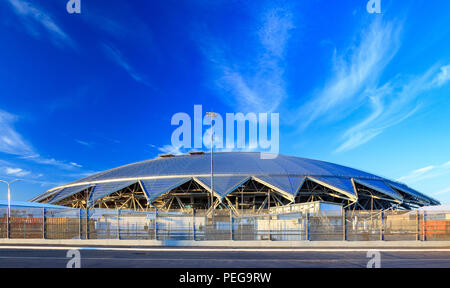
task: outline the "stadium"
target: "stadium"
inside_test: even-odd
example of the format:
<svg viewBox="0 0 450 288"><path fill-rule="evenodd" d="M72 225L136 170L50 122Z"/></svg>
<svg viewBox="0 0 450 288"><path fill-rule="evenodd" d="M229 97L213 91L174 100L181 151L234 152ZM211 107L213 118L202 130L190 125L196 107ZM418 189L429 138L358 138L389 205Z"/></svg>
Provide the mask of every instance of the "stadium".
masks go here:
<svg viewBox="0 0 450 288"><path fill-rule="evenodd" d="M321 161L290 156L280 155L274 159L260 159L260 153L252 152L228 152L214 153L211 162L211 154L202 152L192 152L184 155L161 155L154 159L123 166L95 174L71 183L51 189L30 201L58 205L75 208L92 208L121 209L143 211L176 211L189 212L193 210L202 210L209 211L226 210L238 215L244 212L261 213L269 209L319 201L341 205L344 209L362 210L411 209L431 205L439 205L439 202L401 183L348 167Z"/></svg>

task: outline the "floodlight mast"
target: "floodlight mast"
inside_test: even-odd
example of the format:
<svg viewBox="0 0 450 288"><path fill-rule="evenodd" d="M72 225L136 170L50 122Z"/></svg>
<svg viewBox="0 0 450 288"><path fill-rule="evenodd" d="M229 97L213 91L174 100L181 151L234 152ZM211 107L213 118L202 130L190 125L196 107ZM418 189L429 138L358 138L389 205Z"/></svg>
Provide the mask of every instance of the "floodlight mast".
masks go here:
<svg viewBox="0 0 450 288"><path fill-rule="evenodd" d="M213 175L213 149L214 145L213 136L213 118L218 116L218 114L214 112L208 112L205 114L211 118L211 191L210 189L211 197L211 206L210 208L213 214L213 218L214 216L214 211L215 207L214 202L214 194Z"/></svg>
<svg viewBox="0 0 450 288"><path fill-rule="evenodd" d="M2 182L8 185L8 210L7 214L8 220L8 225L7 230L8 228L7 238L9 238L9 233L10 231L9 227L11 211L11 203L10 189L10 185L15 182L20 181L20 179L15 179L9 182L2 180L0 180L0 182Z"/></svg>

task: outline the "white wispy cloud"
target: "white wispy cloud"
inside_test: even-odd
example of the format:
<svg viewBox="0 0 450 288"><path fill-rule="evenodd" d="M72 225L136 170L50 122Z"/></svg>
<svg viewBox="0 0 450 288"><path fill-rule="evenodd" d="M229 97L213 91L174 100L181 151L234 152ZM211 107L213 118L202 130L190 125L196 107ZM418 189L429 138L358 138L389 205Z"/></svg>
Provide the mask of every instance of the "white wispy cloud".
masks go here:
<svg viewBox="0 0 450 288"><path fill-rule="evenodd" d="M397 181L411 183L415 183L430 179L431 179L439 177L446 177L450 176L450 161L447 162L439 165L430 165L413 171L408 174L401 177L397 179Z"/></svg>
<svg viewBox="0 0 450 288"><path fill-rule="evenodd" d="M75 167L82 168L80 167L84 167L83 166L75 162L70 162L69 164Z"/></svg>
<svg viewBox="0 0 450 288"><path fill-rule="evenodd" d="M94 11L96 12L89 15L87 15L81 19L85 21L95 29L98 29L109 34L110 35L120 39L129 35L133 32L132 30L124 27L123 24L125 23L120 23L108 17L101 15L101 11Z"/></svg>
<svg viewBox="0 0 450 288"><path fill-rule="evenodd" d="M102 172L104 171L100 171L88 170L89 171L84 171L73 173L69 173L71 174L64 175L65 177L76 178L82 178L86 177L91 176L98 173Z"/></svg>
<svg viewBox="0 0 450 288"><path fill-rule="evenodd" d="M262 13L258 31L253 37L257 39L256 43L252 43L255 53L244 61L227 53L227 47L217 39L209 36L201 45L202 50L211 65L214 72L214 83L223 100L233 106L237 106L240 111L249 111L270 112L276 109L287 96L283 75L285 71L284 64L286 47L292 31L295 27L292 13L288 6L272 7Z"/></svg>
<svg viewBox="0 0 450 288"><path fill-rule="evenodd" d="M147 86L152 87L152 85L146 80L144 76L137 72L125 58L119 49L110 44L102 43L102 47L108 58L112 60L115 64L124 69L134 80Z"/></svg>
<svg viewBox="0 0 450 288"><path fill-rule="evenodd" d="M13 125L17 118L16 116L5 111L0 110L0 152L8 154L19 155L31 155L34 153L32 148L15 129Z"/></svg>
<svg viewBox="0 0 450 288"><path fill-rule="evenodd" d="M27 160L35 163L54 166L65 169L72 169L78 166L72 164L61 161L51 158L44 157L37 153L31 144L30 144L23 138L21 134L16 131L14 124L18 118L17 116L2 110L0 110L0 153L15 155L22 159L26 159Z"/></svg>
<svg viewBox="0 0 450 288"><path fill-rule="evenodd" d="M450 187L449 187L442 189L432 194L435 195L442 195L450 193Z"/></svg>
<svg viewBox="0 0 450 288"><path fill-rule="evenodd" d="M26 169L19 167L20 165L8 161L2 160L0 160L0 175L3 177L11 177L18 178L22 181L26 181L30 179L37 179L43 176L43 174L41 173L35 173L27 169Z"/></svg>
<svg viewBox="0 0 450 288"><path fill-rule="evenodd" d="M344 131L339 139L340 143L334 152L341 152L350 150L365 144L379 135L387 129L404 121L419 111L421 103L421 96L426 92L441 87L450 81L450 66L444 66L434 65L421 75L413 77L399 74L383 84L379 84L384 70L395 56L401 46L400 40L402 24L397 22L387 22L378 17L367 29L363 30L356 44L349 48L350 53L339 53L335 51L333 74L321 90L320 90L294 114L299 115L296 119L296 123L300 123L300 130L305 129L313 123L324 123L345 119L356 111L365 111L365 116L358 120Z"/></svg>
<svg viewBox="0 0 450 288"><path fill-rule="evenodd" d="M433 81L433 85L438 87L442 86L450 81L450 65L446 65L446 66L441 67L440 72Z"/></svg>
<svg viewBox="0 0 450 288"><path fill-rule="evenodd" d="M26 176L30 174L32 172L19 168L6 167L4 168L6 175L20 177Z"/></svg>
<svg viewBox="0 0 450 288"><path fill-rule="evenodd" d="M91 147L95 144L94 143L80 140L79 139L75 139L75 143L76 142L79 144L90 148Z"/></svg>
<svg viewBox="0 0 450 288"><path fill-rule="evenodd" d="M297 122L302 123L300 128L304 129L316 120L326 120L343 118L360 106L369 96L365 91L375 89L380 76L383 70L398 51L399 45L399 38L401 27L400 23L386 22L386 23L376 19L367 29L363 30L357 44L350 48L344 53L339 54L335 51L334 67L333 68L334 74L326 83L323 88L313 96L313 98L301 107L296 115L299 115ZM379 131L372 131L369 135L376 135ZM376 107L380 104L375 102L372 104Z"/></svg>
<svg viewBox="0 0 450 288"><path fill-rule="evenodd" d="M350 150L364 144L390 127L398 124L409 118L420 109L420 104L421 96L432 90L440 87L447 82L442 80L442 72L439 73L438 65L435 65L420 76L405 80L400 77L395 78L383 86L366 92L369 96L372 110L371 114L361 121L345 131L341 137L342 143L335 151L340 152ZM442 66L440 71L444 71Z"/></svg>
<svg viewBox="0 0 450 288"><path fill-rule="evenodd" d="M152 147L150 148L155 149L164 154L181 155L186 153L190 150L181 145L174 145L170 144L164 145L160 147L156 145L152 144L147 144L147 146Z"/></svg>
<svg viewBox="0 0 450 288"><path fill-rule="evenodd" d="M56 23L49 13L38 7L35 3L23 0L7 0L9 3L12 9L20 19L23 24L31 35L37 38L41 38L41 34L37 28L35 24L37 24L46 31L49 35L51 40L55 45L60 46L69 46L76 49L76 44L66 32L59 26Z"/></svg>
<svg viewBox="0 0 450 288"><path fill-rule="evenodd" d="M180 146L169 145L165 145L163 146L158 148L158 150L166 154L180 155L185 153L183 151L185 150L183 146L179 145Z"/></svg>
<svg viewBox="0 0 450 288"><path fill-rule="evenodd" d="M55 158L50 158L44 157L39 154L35 153L36 154L22 156L19 158L39 164L54 166L62 169L71 170L79 167L76 165L71 164L73 163L77 164L74 162L67 163L67 162L54 159Z"/></svg>

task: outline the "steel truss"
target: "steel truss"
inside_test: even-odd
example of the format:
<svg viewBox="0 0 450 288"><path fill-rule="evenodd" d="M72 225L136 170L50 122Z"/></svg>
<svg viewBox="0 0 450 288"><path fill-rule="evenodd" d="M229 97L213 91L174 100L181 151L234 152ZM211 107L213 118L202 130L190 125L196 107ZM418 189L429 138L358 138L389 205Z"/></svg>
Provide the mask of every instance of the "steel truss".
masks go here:
<svg viewBox="0 0 450 288"><path fill-rule="evenodd" d="M354 183L357 194L357 200L349 198L349 196L321 185L313 181L306 179L294 199L289 199L286 194L280 192L259 182L257 178L251 178L221 199L214 195L214 209L221 210L231 210L236 216L245 213L259 213L271 207L283 206L293 203L300 203L320 201L337 203L350 210L376 210L399 209L409 209L423 206L423 201L396 189L395 190L403 196L404 201L400 202L396 199L358 183ZM92 187L61 200L53 204L77 208L86 208L87 203L90 208L103 208L144 211L157 209L161 211L176 210L189 213L193 210L211 210L210 204L211 192L193 178L189 181L153 199L151 203L139 182L106 196L92 203L88 202ZM40 202L48 202L54 196L50 196Z"/></svg>

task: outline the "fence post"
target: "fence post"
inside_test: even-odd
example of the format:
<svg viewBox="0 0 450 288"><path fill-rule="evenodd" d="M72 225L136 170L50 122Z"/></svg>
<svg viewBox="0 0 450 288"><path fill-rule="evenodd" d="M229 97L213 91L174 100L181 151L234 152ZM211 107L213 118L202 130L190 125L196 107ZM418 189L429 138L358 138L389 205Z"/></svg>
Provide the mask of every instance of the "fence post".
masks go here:
<svg viewBox="0 0 450 288"><path fill-rule="evenodd" d="M347 239L346 218L346 211L344 208L342 214L342 218L343 234L343 241L346 241Z"/></svg>
<svg viewBox="0 0 450 288"><path fill-rule="evenodd" d="M195 209L191 210L193 211L192 214L192 230L193 236L192 236L194 241L196 240L195 235Z"/></svg>
<svg viewBox="0 0 450 288"><path fill-rule="evenodd" d="M87 207L87 204L86 207L86 237L84 238L89 239L89 211Z"/></svg>
<svg viewBox="0 0 450 288"><path fill-rule="evenodd" d="M26 224L28 223L26 223L28 219L28 216L26 216L22 218L23 220L23 237L25 240L26 236Z"/></svg>
<svg viewBox="0 0 450 288"><path fill-rule="evenodd" d="M307 211L306 216L306 222L305 220L306 224L305 224L306 226L305 228L306 232L306 240L308 241L310 240L309 229L309 214Z"/></svg>
<svg viewBox="0 0 450 288"><path fill-rule="evenodd" d="M426 214L425 216L426 212L424 209L423 214L423 219L422 223L423 221L422 225L423 229L423 234L422 238L424 238L421 240L426 241Z"/></svg>
<svg viewBox="0 0 450 288"><path fill-rule="evenodd" d="M155 214L154 227L154 240L157 240L158 231L157 229L158 223L157 219L158 215L158 211L156 210L155 210Z"/></svg>
<svg viewBox="0 0 450 288"><path fill-rule="evenodd" d="M82 237L82 210L80 207L79 212L79 238L81 241Z"/></svg>
<svg viewBox="0 0 450 288"><path fill-rule="evenodd" d="M9 240L10 236L10 223L11 211L9 208L7 211L7 218L6 216L7 222L7 235L6 235Z"/></svg>
<svg viewBox="0 0 450 288"><path fill-rule="evenodd" d="M117 209L117 235L119 241L120 239L120 209Z"/></svg>
<svg viewBox="0 0 450 288"><path fill-rule="evenodd" d="M416 210L416 241L420 241L420 225L419 216L419 212L420 211Z"/></svg>
<svg viewBox="0 0 450 288"><path fill-rule="evenodd" d="M385 212L381 211L380 216L381 217L380 222L380 240L383 241L384 241L384 213Z"/></svg>
<svg viewBox="0 0 450 288"><path fill-rule="evenodd" d="M233 240L233 217L232 212L233 211L229 210L230 216L230 240Z"/></svg>
<svg viewBox="0 0 450 288"><path fill-rule="evenodd" d="M43 221L43 239L46 239L46 212L45 208L43 208L43 212L42 216L43 220L42 223Z"/></svg>

